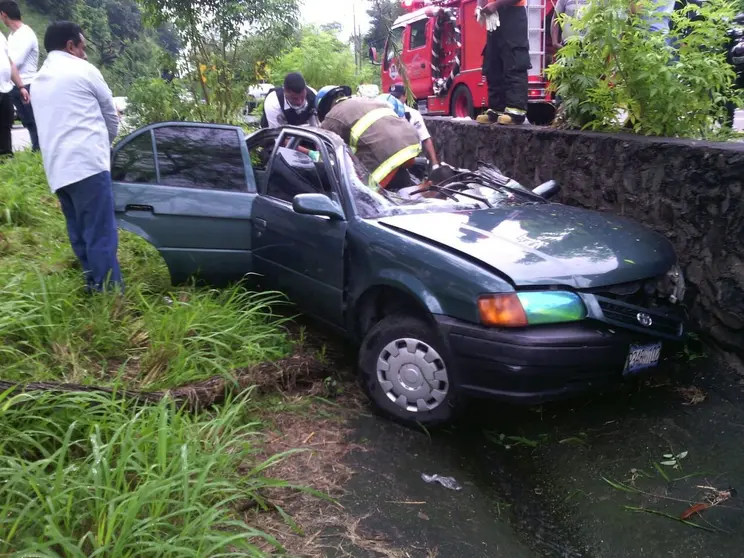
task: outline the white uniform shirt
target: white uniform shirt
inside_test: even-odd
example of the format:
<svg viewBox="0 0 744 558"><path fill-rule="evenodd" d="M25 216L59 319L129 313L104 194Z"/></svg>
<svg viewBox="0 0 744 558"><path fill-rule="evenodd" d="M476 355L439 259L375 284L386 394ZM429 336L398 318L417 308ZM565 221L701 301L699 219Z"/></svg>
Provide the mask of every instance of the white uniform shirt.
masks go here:
<svg viewBox="0 0 744 558"><path fill-rule="evenodd" d="M279 101L276 91L272 91L266 98L264 102L264 108L269 128L277 128L288 124L284 111L290 108L285 97L284 103L281 107ZM312 115L305 125L308 126L319 127L320 125L316 115ZM315 90L308 87L314 94L318 94Z"/></svg>
<svg viewBox="0 0 744 558"><path fill-rule="evenodd" d="M420 112L416 109L406 106L406 112L410 114L410 124L414 126L421 142L423 142L431 138L431 136L425 124L423 117Z"/></svg>
<svg viewBox="0 0 744 558"><path fill-rule="evenodd" d="M18 70L24 85L29 85L33 80L37 72L39 53L39 47L36 35L32 29L27 25L23 24L18 30L9 34L8 40L9 52L11 58Z"/></svg>
<svg viewBox="0 0 744 558"><path fill-rule="evenodd" d="M52 192L104 171L110 171L111 145L118 132L119 121L111 92L99 70L88 62L62 51L51 51L33 83L33 104L41 151L47 177Z"/></svg>
<svg viewBox="0 0 744 558"><path fill-rule="evenodd" d="M8 42L4 35L0 32L0 93L9 93L13 88L13 84L11 78L11 67L8 52Z"/></svg>

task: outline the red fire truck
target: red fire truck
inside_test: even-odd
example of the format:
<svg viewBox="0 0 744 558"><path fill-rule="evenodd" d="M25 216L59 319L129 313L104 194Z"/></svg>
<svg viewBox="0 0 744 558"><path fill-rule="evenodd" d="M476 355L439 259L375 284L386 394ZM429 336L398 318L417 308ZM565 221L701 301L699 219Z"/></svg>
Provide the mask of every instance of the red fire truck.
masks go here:
<svg viewBox="0 0 744 558"><path fill-rule="evenodd" d="M406 13L396 20L386 43L381 66L383 92L393 84L403 82L399 65L403 65L420 110L424 114L474 118L476 114L487 108L488 99L486 79L482 74L482 55L486 39L486 28L475 19L476 0L401 0ZM528 118L532 123L544 124L551 121L555 111L544 73L545 67L551 63L554 52L549 35L555 0L527 0L530 53L532 68L529 72L529 102ZM376 62L376 53L372 52L372 57Z"/></svg>

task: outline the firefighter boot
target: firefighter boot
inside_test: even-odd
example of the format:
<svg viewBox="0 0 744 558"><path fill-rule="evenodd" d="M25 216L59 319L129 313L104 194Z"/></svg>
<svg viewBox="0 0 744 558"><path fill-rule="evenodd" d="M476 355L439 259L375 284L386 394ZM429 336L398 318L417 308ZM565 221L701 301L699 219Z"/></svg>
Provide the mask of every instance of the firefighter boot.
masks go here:
<svg viewBox="0 0 744 558"><path fill-rule="evenodd" d="M526 112L518 109L507 108L505 112L498 116L497 123L501 125L519 125L523 124L526 118Z"/></svg>
<svg viewBox="0 0 744 558"><path fill-rule="evenodd" d="M481 114L476 118L476 122L483 124L492 124L496 123L503 114L502 112L498 112L491 109L488 109L487 111Z"/></svg>

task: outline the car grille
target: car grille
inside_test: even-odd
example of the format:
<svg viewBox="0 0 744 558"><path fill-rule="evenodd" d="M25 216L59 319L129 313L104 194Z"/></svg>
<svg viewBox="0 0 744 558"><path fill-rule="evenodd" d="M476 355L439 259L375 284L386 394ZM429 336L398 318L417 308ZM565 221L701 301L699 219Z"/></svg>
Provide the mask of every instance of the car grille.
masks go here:
<svg viewBox="0 0 744 558"><path fill-rule="evenodd" d="M674 339L678 339L683 335L684 329L682 320L658 311L622 302L618 300L595 295L606 323L651 335ZM650 317L651 325L644 325L638 315Z"/></svg>

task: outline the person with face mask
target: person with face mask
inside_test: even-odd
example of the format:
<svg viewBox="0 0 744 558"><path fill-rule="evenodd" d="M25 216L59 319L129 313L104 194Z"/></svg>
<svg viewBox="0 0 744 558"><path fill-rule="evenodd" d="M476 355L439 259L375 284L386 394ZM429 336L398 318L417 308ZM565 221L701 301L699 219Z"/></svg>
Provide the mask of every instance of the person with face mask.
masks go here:
<svg viewBox="0 0 744 558"><path fill-rule="evenodd" d="M261 128L277 128L285 125L302 126L319 126L315 108L316 96L316 91L309 87L300 73L294 72L286 75L283 87L272 89L265 98L264 105L264 112L261 122Z"/></svg>
<svg viewBox="0 0 744 558"><path fill-rule="evenodd" d="M69 240L84 272L86 291L91 292L124 288L117 258L118 238L110 170L111 145L118 133L119 120L111 91L99 70L87 61L85 50L86 42L79 25L66 21L52 23L46 31L43 43L48 55L33 84L35 104L34 110L41 153L49 186L57 196L66 221Z"/></svg>

